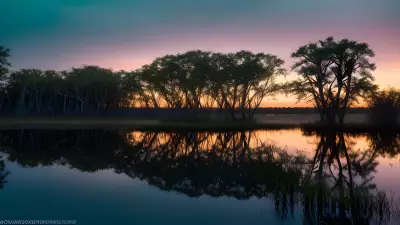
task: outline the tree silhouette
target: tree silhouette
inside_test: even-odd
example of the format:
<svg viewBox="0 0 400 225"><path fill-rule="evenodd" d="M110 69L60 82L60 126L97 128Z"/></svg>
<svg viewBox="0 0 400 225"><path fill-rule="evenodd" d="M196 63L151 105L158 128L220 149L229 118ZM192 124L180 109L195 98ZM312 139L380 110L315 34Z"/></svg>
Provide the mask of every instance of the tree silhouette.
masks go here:
<svg viewBox="0 0 400 225"><path fill-rule="evenodd" d="M281 67L284 61L275 56L261 53L255 54L245 51L241 51L234 54L216 54L213 59L213 66L215 69L215 75L211 77L212 91L213 95L216 100L219 107L228 110L234 120L236 119L235 112L239 110L241 119L251 119L262 101L266 96L272 96L280 90L280 86L276 84L275 80L277 76L285 74L285 70Z"/></svg>
<svg viewBox="0 0 400 225"><path fill-rule="evenodd" d="M9 174L9 171L6 171L5 166L4 160L2 156L0 156L0 189L3 189L5 184L7 183L6 178Z"/></svg>
<svg viewBox="0 0 400 225"><path fill-rule="evenodd" d="M378 163L376 160L379 155L374 149L362 152L353 149L351 140L343 133L330 132L325 132L318 133L320 140L317 145L314 157L310 161L309 168L306 172L302 182L301 187L293 199L299 199L303 208L303 224L384 224L397 219L398 209L393 204L394 199L389 196L384 192L377 190L376 186L373 182L373 174ZM278 212L283 216L287 216L288 205L293 205L293 203L280 201Z"/></svg>
<svg viewBox="0 0 400 225"><path fill-rule="evenodd" d="M277 83L276 77L287 74L283 67L284 61L275 55L245 51L230 53L215 53L207 51L195 50L158 57L151 63L133 71L116 71L89 65L64 71L25 69L8 73L9 50L0 46L0 80L2 86L0 90L0 114L16 115L119 115L126 111L122 108L138 108L173 109L176 118L182 120L196 119L201 120L211 118L209 110L224 119L241 120L251 120L263 101L283 91L297 95L299 100L312 101L319 113L321 121L333 124L337 122L343 124L346 110L360 98L369 97L372 109L373 101L377 102L382 93L378 93L372 97L369 93L375 93L377 88L372 82L374 77L370 74L376 67L369 59L375 56L368 44L344 39L337 41L330 37L324 40L302 46L293 53L292 57L298 60L292 67L300 76L297 80L283 84ZM398 101L394 100L393 104L396 105ZM390 114L389 118L396 118Z"/></svg>
<svg viewBox="0 0 400 225"><path fill-rule="evenodd" d="M37 69L23 69L7 75L0 97L0 112L9 114L30 115L60 115L71 114L98 115L109 110L122 107L167 108L188 110L192 112L201 109L219 108L221 112L233 119L251 120L257 109L265 98L274 96L282 87L276 83L276 77L286 73L282 67L284 62L274 55L259 53L255 54L247 51L225 54L195 50L156 58L153 62L134 71L120 71L116 72L95 66L85 66L65 71L44 71ZM1 48L1 62L2 74L7 73L7 65L8 49Z"/></svg>
<svg viewBox="0 0 400 225"><path fill-rule="evenodd" d="M381 155L385 156L394 157L400 152L400 134L395 133L386 131L383 132L382 131L378 132L370 133L367 137L371 147L374 151L376 151Z"/></svg>
<svg viewBox="0 0 400 225"><path fill-rule="evenodd" d="M383 126L393 126L397 125L400 113L400 91L393 88L389 88L389 89L381 91L376 92L372 92L367 100L368 105L371 110L370 115L370 119L373 124Z"/></svg>
<svg viewBox="0 0 400 225"><path fill-rule="evenodd" d="M143 133L132 133L98 130L87 131L77 130L64 131L38 130L11 130L1 132L0 142L8 148L3 148L3 152L7 153L7 159L12 162L16 162L26 167L36 167L46 165L64 165L84 171L89 172L106 169L112 169L117 173L124 173L130 177L141 179L163 190L180 192L192 197L206 195L217 197L222 196L230 196L240 199L247 199L253 196L263 197L278 188L285 189L289 186L298 186L301 175L301 163L305 161L302 156L291 156L285 151L274 146L265 144L253 149L249 147L249 138L255 138L251 132L214 133L207 132L197 133L190 132L164 133L147 132Z"/></svg>
<svg viewBox="0 0 400 225"><path fill-rule="evenodd" d="M8 62L8 58L10 55L10 50L6 48L5 47L0 45L0 81L3 81L5 73L6 75L8 71L8 67L12 65Z"/></svg>
<svg viewBox="0 0 400 225"><path fill-rule="evenodd" d="M4 105L7 94L5 87L4 88L5 84L4 82L5 80L5 76L8 72L8 68L10 65L9 61L8 63L8 58L10 55L10 50L0 45L0 112Z"/></svg>
<svg viewBox="0 0 400 225"><path fill-rule="evenodd" d="M370 72L375 69L375 64L370 62L370 58L375 56L374 52L369 47L367 43L360 43L346 39L343 39L337 42L332 37L328 37L327 39L306 45L302 46L293 53L291 57L299 60L293 64L292 69L296 71L301 77L288 85L288 91L297 95L298 99L312 101L319 112L321 121L327 121L334 125L339 119L339 123L343 123L346 110L352 104L357 101L357 97L366 97L366 94L377 89L377 86L372 84L374 78Z"/></svg>
<svg viewBox="0 0 400 225"><path fill-rule="evenodd" d="M319 132L314 156L310 158L300 154L291 154L273 145L261 142L255 147L250 147L250 141L258 138L255 132L135 132L126 132L95 130L56 130L11 130L0 132L0 142L4 147L1 151L8 154L6 159L26 167L36 167L46 165L62 165L88 172L93 172L106 169L145 181L149 184L162 190L179 192L191 197L206 195L215 197L230 196L240 199L247 199L251 197L268 198L274 201L277 213L284 219L293 213L295 207L300 207L303 211L303 224L383 224L396 218L397 210L391 197L378 190L373 181L373 174L376 169L378 155L385 154L382 149L377 152L372 145L370 150L360 152L354 148L350 135L336 132Z"/></svg>
<svg viewBox="0 0 400 225"><path fill-rule="evenodd" d="M255 54L245 51L227 54L204 52L198 50L175 55L168 55L156 59L150 64L128 75L126 80L132 84L136 91L139 82L143 85L141 94L134 100L142 101L139 104L149 107L159 107L196 109L216 107L229 113L233 119L237 119L236 113L239 109L240 119L251 119L263 99L267 96L271 96L279 90L279 86L275 82L275 78L280 75L284 74L283 61L275 56L261 53Z"/></svg>

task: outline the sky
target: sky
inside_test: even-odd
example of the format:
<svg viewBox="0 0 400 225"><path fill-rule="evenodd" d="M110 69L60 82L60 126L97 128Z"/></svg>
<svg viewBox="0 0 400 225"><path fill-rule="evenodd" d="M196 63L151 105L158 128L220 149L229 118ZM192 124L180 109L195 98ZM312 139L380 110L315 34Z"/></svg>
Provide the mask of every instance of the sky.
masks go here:
<svg viewBox="0 0 400 225"><path fill-rule="evenodd" d="M278 0L0 0L0 44L11 49L11 56L12 69L31 68L63 70L84 65L96 65L117 70L132 70L151 62L155 57L197 49L219 52L233 52L244 50L274 54L285 60L288 70L293 62L289 54L302 45L332 36L336 39L346 38L362 42L367 42L377 55L373 60L378 65L375 73L376 83L383 87L391 86L400 88L400 0L394 0ZM265 105L284 106L294 106L295 97L278 96L274 101L266 101ZM294 79L297 75L292 73L284 79Z"/></svg>

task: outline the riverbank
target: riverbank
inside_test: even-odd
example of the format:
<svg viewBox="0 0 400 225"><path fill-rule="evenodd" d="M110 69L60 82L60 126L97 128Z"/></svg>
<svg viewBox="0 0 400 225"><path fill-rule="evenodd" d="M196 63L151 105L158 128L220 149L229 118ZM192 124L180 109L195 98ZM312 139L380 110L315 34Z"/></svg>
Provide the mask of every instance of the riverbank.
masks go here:
<svg viewBox="0 0 400 225"><path fill-rule="evenodd" d="M243 122L206 121L189 121L171 122L156 120L141 120L125 118L69 118L65 117L59 118L50 117L46 118L0 118L0 130L11 129L124 129L147 130L192 130L196 131L201 130L247 130L270 129L291 129L298 128L300 124L270 123L272 124L251 122L247 121Z"/></svg>
<svg viewBox="0 0 400 225"><path fill-rule="evenodd" d="M228 122L220 121L184 121L174 122L155 120L141 120L123 117L37 117L6 117L0 118L0 130L15 129L104 129L112 129L155 130L185 130L198 131L205 130L209 131L240 130L284 129L291 129L300 128L308 131L329 130L351 132L365 132L385 130L396 131L400 131L400 126L382 127L375 126L365 123L358 123L350 122L340 126L330 126L325 124L306 122L293 120L286 120L281 116L280 120L265 120L260 122L244 121L232 121Z"/></svg>

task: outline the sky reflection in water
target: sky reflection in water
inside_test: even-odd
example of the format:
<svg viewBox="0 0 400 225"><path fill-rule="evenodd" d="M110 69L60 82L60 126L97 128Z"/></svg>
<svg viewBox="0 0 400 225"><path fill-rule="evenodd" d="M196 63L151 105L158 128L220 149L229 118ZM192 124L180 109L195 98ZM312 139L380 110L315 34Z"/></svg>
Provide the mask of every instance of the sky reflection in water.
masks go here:
<svg viewBox="0 0 400 225"><path fill-rule="evenodd" d="M227 224L315 224L319 221L365 222L389 222L397 225L397 208L392 204L400 193L398 145L400 137L396 134L306 134L300 130L288 130L220 133L172 133L97 131L26 131L1 131L2 153L4 157L4 167L0 175L10 172L4 179L6 183L0 193L0 219L75 219L80 224L153 224ZM318 208L318 199L325 204L328 202L338 204L336 214L326 207ZM369 213L372 217L358 214L354 211L365 211L362 205L369 205L376 210ZM304 211L311 198L315 198L314 212ZM390 212L379 218L379 213L386 205L390 207ZM346 199L354 204L339 206ZM323 167L318 169L321 158ZM350 164L351 176L347 171ZM365 187L359 187L363 182Z"/></svg>

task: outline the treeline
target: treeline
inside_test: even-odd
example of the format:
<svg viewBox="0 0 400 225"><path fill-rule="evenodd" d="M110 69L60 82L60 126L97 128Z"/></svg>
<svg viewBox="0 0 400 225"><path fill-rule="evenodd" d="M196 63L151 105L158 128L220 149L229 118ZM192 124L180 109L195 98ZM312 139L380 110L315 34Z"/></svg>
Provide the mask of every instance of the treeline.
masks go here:
<svg viewBox="0 0 400 225"><path fill-rule="evenodd" d="M115 71L94 66L85 66L65 71L44 71L36 69L25 69L9 73L9 49L0 46L0 76L1 80L0 97L0 114L33 115L52 115L79 114L98 115L101 111L118 108L162 108L195 110L214 108L232 119L252 119L262 102L267 98L271 98L280 93L297 96L298 100L312 103L316 108L322 122L342 123L349 107L360 100L383 101L378 91L378 86L373 83L374 78L371 72L377 67L370 60L375 54L367 44L345 39L338 41L330 38L299 47L291 56L297 60L292 66L292 70L298 73L298 80L284 83L277 82L277 78L288 73L283 67L284 61L278 57L270 54L241 51L234 53L216 53L198 50L156 58L153 62L133 71ZM392 101L392 112L398 112L400 98L396 89L394 97L386 100ZM396 121L399 113L391 113L392 121ZM382 104L370 104L371 107L378 107Z"/></svg>
<svg viewBox="0 0 400 225"><path fill-rule="evenodd" d="M234 118L250 119L264 98L272 95L280 90L280 85L276 84L275 78L284 73L283 61L275 56L261 53L255 54L245 51L226 54L197 51L191 51L183 54L169 55L155 59L153 63L131 72L121 71L117 72L94 66L85 66L81 68L74 68L68 71L45 71L34 69L16 71L2 77L3 84L0 97L0 109L2 113L31 114L42 114L49 115L75 113L98 114L101 109L107 109L123 107L161 108L188 109L217 108ZM235 111L240 111L239 117Z"/></svg>

